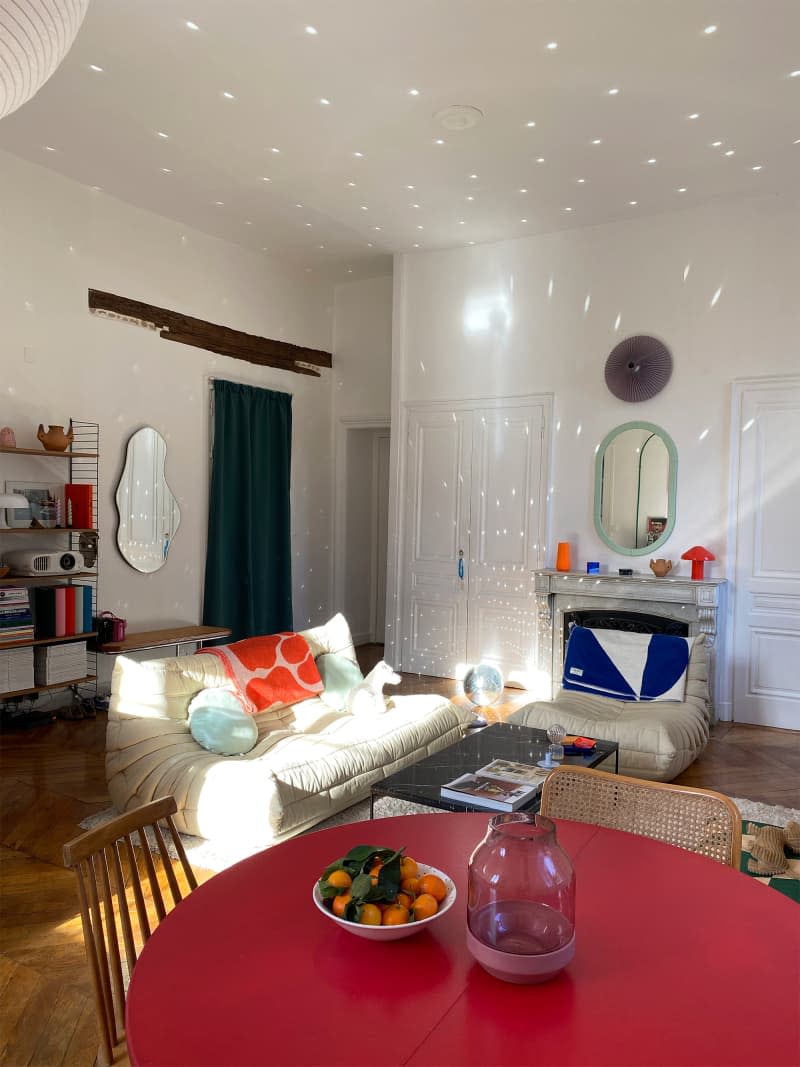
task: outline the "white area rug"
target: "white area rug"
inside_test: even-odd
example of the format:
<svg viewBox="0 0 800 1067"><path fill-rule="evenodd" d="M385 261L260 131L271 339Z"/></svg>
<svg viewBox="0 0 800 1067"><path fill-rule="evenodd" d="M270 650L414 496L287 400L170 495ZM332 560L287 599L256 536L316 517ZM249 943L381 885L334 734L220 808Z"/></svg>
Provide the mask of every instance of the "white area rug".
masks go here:
<svg viewBox="0 0 800 1067"><path fill-rule="evenodd" d="M181 835L188 858L193 867L218 872L261 850L235 843L214 842L190 835ZM752 820L773 825L785 826L791 820L800 821L800 809L769 805L740 798L732 798L740 810L743 821ZM375 802L374 817L384 817L423 813L448 814L441 809L412 804L390 798L377 798ZM309 833L342 824L369 821L369 800L364 800L334 815L304 832ZM84 829L91 829L108 821L119 814L114 808L108 808L82 821L79 826Z"/></svg>

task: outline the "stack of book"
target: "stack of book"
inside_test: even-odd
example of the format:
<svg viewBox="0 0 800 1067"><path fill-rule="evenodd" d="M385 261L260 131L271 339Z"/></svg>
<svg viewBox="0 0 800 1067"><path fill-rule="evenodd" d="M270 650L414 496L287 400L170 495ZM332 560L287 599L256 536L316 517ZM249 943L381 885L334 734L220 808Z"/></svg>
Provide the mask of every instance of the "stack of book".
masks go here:
<svg viewBox="0 0 800 1067"><path fill-rule="evenodd" d="M71 681L85 677L87 672L86 649L86 641L78 641L65 644L34 647L34 676L36 685L51 685Z"/></svg>
<svg viewBox="0 0 800 1067"><path fill-rule="evenodd" d="M42 586L33 588L33 599L36 637L41 639L55 637L61 637L90 632L92 628L92 590L90 586L78 585L62 586Z"/></svg>
<svg viewBox="0 0 800 1067"><path fill-rule="evenodd" d="M540 791L548 770L535 766L497 758L489 764L472 773L465 774L443 785L440 790L441 796L471 806L507 812L514 811L530 802Z"/></svg>
<svg viewBox="0 0 800 1067"><path fill-rule="evenodd" d="M6 694L34 688L34 671L33 648L29 646L20 648L0 649L0 694Z"/></svg>
<svg viewBox="0 0 800 1067"><path fill-rule="evenodd" d="M7 587L0 589L0 645L7 644L34 639L34 625L29 598L29 590L24 587Z"/></svg>

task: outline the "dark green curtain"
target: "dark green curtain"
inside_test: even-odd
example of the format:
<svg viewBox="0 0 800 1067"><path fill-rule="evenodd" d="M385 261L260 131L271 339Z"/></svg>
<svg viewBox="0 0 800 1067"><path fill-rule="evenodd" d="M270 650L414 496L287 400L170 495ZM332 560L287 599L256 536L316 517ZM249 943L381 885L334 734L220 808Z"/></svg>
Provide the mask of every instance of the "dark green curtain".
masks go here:
<svg viewBox="0 0 800 1067"><path fill-rule="evenodd" d="M203 615L204 624L231 627L231 640L292 629L292 600L290 523L290 480L292 419L290 395L225 381L214 381L213 444Z"/></svg>

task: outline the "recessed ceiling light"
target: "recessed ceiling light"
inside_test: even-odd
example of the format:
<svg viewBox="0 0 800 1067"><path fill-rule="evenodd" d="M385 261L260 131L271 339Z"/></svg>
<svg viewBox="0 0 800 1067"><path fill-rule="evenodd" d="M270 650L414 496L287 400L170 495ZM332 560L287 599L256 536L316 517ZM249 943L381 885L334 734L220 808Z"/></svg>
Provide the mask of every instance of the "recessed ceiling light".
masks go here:
<svg viewBox="0 0 800 1067"><path fill-rule="evenodd" d="M608 95L618 95L620 91L620 89L616 87L611 87L607 92Z"/></svg>
<svg viewBox="0 0 800 1067"><path fill-rule="evenodd" d="M654 158L650 158L645 162L650 165L655 165L658 161Z"/></svg>
<svg viewBox="0 0 800 1067"><path fill-rule="evenodd" d="M49 145L44 145L44 149L49 152L55 152L58 150L54 147Z"/></svg>
<svg viewBox="0 0 800 1067"><path fill-rule="evenodd" d="M363 211L367 211L368 210L368 206L366 205L360 205L360 209Z"/></svg>
<svg viewBox="0 0 800 1067"><path fill-rule="evenodd" d="M324 106L329 106L331 102L328 98L323 97L319 99L319 103Z"/></svg>
<svg viewBox="0 0 800 1067"><path fill-rule="evenodd" d="M569 213L573 211L573 208L570 206L564 208L564 212Z"/></svg>
<svg viewBox="0 0 800 1067"><path fill-rule="evenodd" d="M364 158L364 154L362 152L358 151L354 151L352 155L356 158Z"/></svg>
<svg viewBox="0 0 800 1067"><path fill-rule="evenodd" d="M558 47L558 43L554 41L550 42L546 45L547 50L555 51Z"/></svg>
<svg viewBox="0 0 800 1067"><path fill-rule="evenodd" d="M185 26L191 30L195 31L199 30L199 26L191 20L185 20Z"/></svg>
<svg viewBox="0 0 800 1067"><path fill-rule="evenodd" d="M424 229L424 226L420 224L416 228L421 231L422 230Z"/></svg>
<svg viewBox="0 0 800 1067"><path fill-rule="evenodd" d="M519 193L524 194L528 193L528 189L524 187L523 187L519 189Z"/></svg>
<svg viewBox="0 0 800 1067"><path fill-rule="evenodd" d="M420 207L419 203L413 203L409 205L415 209L419 209Z"/></svg>
<svg viewBox="0 0 800 1067"><path fill-rule="evenodd" d="M438 145L442 145L445 144L445 140L440 138L437 138L434 143Z"/></svg>
<svg viewBox="0 0 800 1067"><path fill-rule="evenodd" d="M637 200L631 200L628 202L630 206L637 206L638 202Z"/></svg>
<svg viewBox="0 0 800 1067"><path fill-rule="evenodd" d="M89 64L89 69L95 72L103 72L105 69L100 66L95 64Z"/></svg>
<svg viewBox="0 0 800 1067"><path fill-rule="evenodd" d="M593 139L591 143L596 146L601 144L602 143L602 139L598 138L594 139Z"/></svg>
<svg viewBox="0 0 800 1067"><path fill-rule="evenodd" d="M371 248L374 247L373 243L371 242L367 242L367 247Z"/></svg>
<svg viewBox="0 0 800 1067"><path fill-rule="evenodd" d="M789 77L793 78L798 77L800 77L800 70L795 70L791 72L790 71Z"/></svg>
<svg viewBox="0 0 800 1067"><path fill-rule="evenodd" d="M225 99L230 100L235 100L236 98L234 94L229 91L222 91L222 95Z"/></svg>
<svg viewBox="0 0 800 1067"><path fill-rule="evenodd" d="M303 208L303 204L298 202L295 206L297 207L295 208L301 209Z"/></svg>
<svg viewBox="0 0 800 1067"><path fill-rule="evenodd" d="M419 243L413 243L412 247L417 248L419 248L420 247Z"/></svg>
<svg viewBox="0 0 800 1067"><path fill-rule="evenodd" d="M352 188L356 188L357 186L355 182L351 181L350 181L346 183L347 187Z"/></svg>
<svg viewBox="0 0 800 1067"><path fill-rule="evenodd" d="M478 179L478 175L473 173L468 176L470 181L471 180L476 180Z"/></svg>
<svg viewBox="0 0 800 1067"><path fill-rule="evenodd" d="M215 204L217 206L224 206L224 202L218 201L216 201Z"/></svg>
<svg viewBox="0 0 800 1067"><path fill-rule="evenodd" d="M157 131L157 136L160 138L164 139L168 139L169 138L169 134L163 131Z"/></svg>
<svg viewBox="0 0 800 1067"><path fill-rule="evenodd" d="M525 218L521 218L520 221L522 223L527 223L529 219Z"/></svg>
<svg viewBox="0 0 800 1067"><path fill-rule="evenodd" d="M575 181L579 184L585 184L586 180L585 178L579 178Z"/></svg>
<svg viewBox="0 0 800 1067"><path fill-rule="evenodd" d="M713 147L719 147L724 143L720 140L711 143L712 148Z"/></svg>
<svg viewBox="0 0 800 1067"><path fill-rule="evenodd" d="M320 250L324 250L326 246L325 245L324 243L320 244L319 243L318 247Z"/></svg>
<svg viewBox="0 0 800 1067"><path fill-rule="evenodd" d="M687 189L686 187L679 187L676 191L679 193L684 193L688 190Z"/></svg>
<svg viewBox="0 0 800 1067"><path fill-rule="evenodd" d="M725 156L730 157L734 155L735 154L735 150L731 149L727 150L724 154Z"/></svg>
<svg viewBox="0 0 800 1067"><path fill-rule="evenodd" d="M413 88L408 91L408 95L413 96L418 96L420 93L419 89Z"/></svg>
<svg viewBox="0 0 800 1067"><path fill-rule="evenodd" d="M692 113L687 116L689 120L695 120L699 118L700 117L700 113Z"/></svg>
<svg viewBox="0 0 800 1067"><path fill-rule="evenodd" d="M467 201L474 201L475 197L471 195L467 195L466 198Z"/></svg>
<svg viewBox="0 0 800 1067"><path fill-rule="evenodd" d="M261 180L268 183L271 183L272 179L271 178L266 176L262 176Z"/></svg>
<svg viewBox="0 0 800 1067"><path fill-rule="evenodd" d="M797 139L792 143L796 145L799 144L800 144L800 139Z"/></svg>
<svg viewBox="0 0 800 1067"><path fill-rule="evenodd" d="M252 224L252 220L246 220L248 219L244 220L244 224L247 226L251 226Z"/></svg>
<svg viewBox="0 0 800 1067"><path fill-rule="evenodd" d="M467 243L471 246L475 244L475 241L473 240L471 240Z"/></svg>
<svg viewBox="0 0 800 1067"><path fill-rule="evenodd" d="M305 30L306 34L313 35L318 35L318 30L314 26L310 25L306 25Z"/></svg>
<svg viewBox="0 0 800 1067"><path fill-rule="evenodd" d="M274 154L280 154L281 150L277 147L271 147L270 151Z"/></svg>
<svg viewBox="0 0 800 1067"><path fill-rule="evenodd" d="M751 168L752 171L761 171L763 168L763 166L759 164L760 165L753 165Z"/></svg>
<svg viewBox="0 0 800 1067"><path fill-rule="evenodd" d="M381 229L382 228L378 225L375 225L371 228L375 231L380 231Z"/></svg>
<svg viewBox="0 0 800 1067"><path fill-rule="evenodd" d="M465 220L459 220L459 225L465 225Z"/></svg>
<svg viewBox="0 0 800 1067"><path fill-rule="evenodd" d="M347 268L347 272L348 274L352 274L353 273L353 269L351 268Z"/></svg>
<svg viewBox="0 0 800 1067"><path fill-rule="evenodd" d="M306 228L312 228L312 223L310 222L306 222L305 225Z"/></svg>
<svg viewBox="0 0 800 1067"><path fill-rule="evenodd" d="M536 161L539 164L543 164L545 163L545 159L542 157L538 157Z"/></svg>
<svg viewBox="0 0 800 1067"><path fill-rule="evenodd" d="M161 169L162 173L168 174L172 173L172 169L165 167L163 167L159 169Z"/></svg>
<svg viewBox="0 0 800 1067"><path fill-rule="evenodd" d="M716 32L719 26L713 24L705 27L703 31L704 35L710 35Z"/></svg>
<svg viewBox="0 0 800 1067"><path fill-rule="evenodd" d="M536 126L536 122L532 120L525 123L528 128L532 128Z"/></svg>

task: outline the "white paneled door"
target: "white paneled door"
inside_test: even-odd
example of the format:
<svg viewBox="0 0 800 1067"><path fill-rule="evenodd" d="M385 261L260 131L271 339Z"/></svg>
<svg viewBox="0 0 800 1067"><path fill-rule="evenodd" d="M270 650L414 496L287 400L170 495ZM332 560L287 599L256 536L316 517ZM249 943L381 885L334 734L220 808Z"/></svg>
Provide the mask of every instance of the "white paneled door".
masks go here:
<svg viewBox="0 0 800 1067"><path fill-rule="evenodd" d="M545 432L550 398L488 403L478 407L465 405L416 407L408 412L405 496L404 500L403 637L401 659L404 670L456 678L467 665L485 661L499 665L507 681L524 685L535 664L535 616L532 573L539 566L543 540L546 463Z"/></svg>
<svg viewBox="0 0 800 1067"><path fill-rule="evenodd" d="M734 388L734 534L735 552L733 632L733 720L788 729L800 729L800 489L800 378L737 384Z"/></svg>

